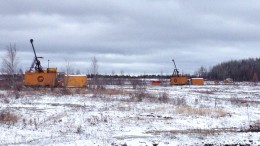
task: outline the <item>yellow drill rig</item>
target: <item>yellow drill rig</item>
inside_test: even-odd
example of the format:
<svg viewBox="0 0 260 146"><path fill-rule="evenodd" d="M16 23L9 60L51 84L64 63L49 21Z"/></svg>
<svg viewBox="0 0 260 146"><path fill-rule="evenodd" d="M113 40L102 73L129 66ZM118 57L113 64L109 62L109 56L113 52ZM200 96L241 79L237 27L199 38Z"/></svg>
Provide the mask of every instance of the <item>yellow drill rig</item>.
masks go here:
<svg viewBox="0 0 260 146"><path fill-rule="evenodd" d="M44 58L42 57L37 57L34 47L33 43L33 39L30 39L31 44L33 49L34 55L34 59L31 66L29 70L25 72L24 78L24 82L23 80L25 86L43 86L52 87L57 86L57 77L58 75L57 68L47 68L47 70L43 70L43 69L40 62L39 58Z"/></svg>

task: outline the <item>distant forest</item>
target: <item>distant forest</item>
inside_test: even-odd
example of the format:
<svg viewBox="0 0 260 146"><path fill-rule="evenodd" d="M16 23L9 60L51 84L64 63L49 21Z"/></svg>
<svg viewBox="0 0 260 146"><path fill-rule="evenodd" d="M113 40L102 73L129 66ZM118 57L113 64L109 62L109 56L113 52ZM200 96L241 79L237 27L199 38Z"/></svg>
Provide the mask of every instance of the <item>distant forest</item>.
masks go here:
<svg viewBox="0 0 260 146"><path fill-rule="evenodd" d="M230 60L232 61L223 62L214 66L207 71L204 67L201 67L197 72L198 75L205 78L212 80L223 80L227 78L230 78L234 80L235 81L254 81L254 82L258 81L260 72L260 58L255 58L257 59L251 58L247 59L239 60Z"/></svg>
<svg viewBox="0 0 260 146"><path fill-rule="evenodd" d="M228 78L230 78L234 81L251 81L255 82L259 80L260 78L260 58L248 58L250 59L237 60L233 60L220 63L208 69L202 66L192 75L189 77L202 77L209 80L215 80L222 81ZM144 78L149 79L168 79L173 75L161 75L163 74L157 75L148 75L150 74L134 76L128 75L104 75L98 74L97 76L100 78L114 79L112 78L121 79L125 78L132 79ZM93 73L88 75L89 79L94 77Z"/></svg>

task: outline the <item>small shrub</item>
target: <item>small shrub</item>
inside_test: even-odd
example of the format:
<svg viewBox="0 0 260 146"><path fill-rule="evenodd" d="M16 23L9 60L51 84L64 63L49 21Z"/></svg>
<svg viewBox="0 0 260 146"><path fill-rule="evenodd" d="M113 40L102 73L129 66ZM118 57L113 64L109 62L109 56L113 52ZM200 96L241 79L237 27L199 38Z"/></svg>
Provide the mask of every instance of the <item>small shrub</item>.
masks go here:
<svg viewBox="0 0 260 146"><path fill-rule="evenodd" d="M171 99L171 102L175 105L182 106L186 106L187 104L186 100L183 96L182 98L179 97Z"/></svg>
<svg viewBox="0 0 260 146"><path fill-rule="evenodd" d="M133 87L133 89L144 90L146 87L146 82L144 80L138 79L131 79L130 82Z"/></svg>
<svg viewBox="0 0 260 146"><path fill-rule="evenodd" d="M161 92L163 93L159 93L158 101L159 100L161 102L165 103L169 101L169 94L166 92Z"/></svg>
<svg viewBox="0 0 260 146"><path fill-rule="evenodd" d="M4 103L8 104L9 102L10 104L10 99L8 98L4 98Z"/></svg>
<svg viewBox="0 0 260 146"><path fill-rule="evenodd" d="M5 95L0 93L0 98L4 98L5 96Z"/></svg>
<svg viewBox="0 0 260 146"><path fill-rule="evenodd" d="M76 133L79 134L81 134L83 132L81 124L80 126L78 126Z"/></svg>
<svg viewBox="0 0 260 146"><path fill-rule="evenodd" d="M250 99L250 97L245 97L247 98L230 98L231 105L232 104L240 107L241 106L248 107L249 106L253 106L257 107L259 105L260 101Z"/></svg>
<svg viewBox="0 0 260 146"><path fill-rule="evenodd" d="M65 88L62 89L61 92L62 95L71 95L72 93L70 89L65 87Z"/></svg>
<svg viewBox="0 0 260 146"><path fill-rule="evenodd" d="M139 102L143 101L144 96L145 98L145 93L143 92L134 92L129 94L131 101L135 101Z"/></svg>
<svg viewBox="0 0 260 146"><path fill-rule="evenodd" d="M241 128L240 132L260 132L260 121L255 121L255 122L249 125L249 127L243 128Z"/></svg>
<svg viewBox="0 0 260 146"><path fill-rule="evenodd" d="M0 114L0 122L8 124L12 124L17 123L18 119L19 119L18 116L8 111L2 111Z"/></svg>
<svg viewBox="0 0 260 146"><path fill-rule="evenodd" d="M157 99L158 98L154 95L141 90L137 90L139 91L136 91L132 93L129 94L131 101L141 102L145 100L148 101L153 102L151 101L156 101Z"/></svg>
<svg viewBox="0 0 260 146"><path fill-rule="evenodd" d="M25 128L27 126L26 119L21 120L23 121L23 128Z"/></svg>
<svg viewBox="0 0 260 146"><path fill-rule="evenodd" d="M34 117L34 124L36 131L38 128L38 123Z"/></svg>
<svg viewBox="0 0 260 146"><path fill-rule="evenodd" d="M177 108L175 109L177 113L191 115L207 116L220 117L224 117L228 115L230 115L222 109L218 108L217 109L205 108L195 108L188 106L177 106L179 107L175 107Z"/></svg>

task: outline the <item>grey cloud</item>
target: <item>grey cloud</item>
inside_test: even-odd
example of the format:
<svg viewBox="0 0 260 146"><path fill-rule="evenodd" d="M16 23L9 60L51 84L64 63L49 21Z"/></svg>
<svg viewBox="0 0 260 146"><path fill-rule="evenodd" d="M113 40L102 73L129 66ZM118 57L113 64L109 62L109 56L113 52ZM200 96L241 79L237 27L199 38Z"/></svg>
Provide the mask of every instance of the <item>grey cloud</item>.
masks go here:
<svg viewBox="0 0 260 146"><path fill-rule="evenodd" d="M134 73L142 73L145 67L147 67L147 72L156 73L163 71L170 74L172 71L172 64L171 59L175 57L178 67L185 72L192 73L202 65L208 67L225 60L253 57L257 57L259 53L260 25L260 2L256 1L214 1L202 0L198 1L168 0L140 0L122 1L112 0L88 1L77 0L73 1L65 0L50 1L42 0L37 1L31 0L17 1L19 0L11 0L9 1L2 1L0 7L0 16L1 20L0 27L0 46L1 52L8 43L15 43L21 52L23 62L27 67L33 56L29 57L32 51L29 41L30 38L34 38L37 53L45 58L42 62L46 65L46 59L49 59L58 66L63 66L66 59L77 66L84 64L82 71L87 70L91 57L95 56L99 59L100 65L100 71L109 73L112 70L119 70L123 69L127 72Z"/></svg>

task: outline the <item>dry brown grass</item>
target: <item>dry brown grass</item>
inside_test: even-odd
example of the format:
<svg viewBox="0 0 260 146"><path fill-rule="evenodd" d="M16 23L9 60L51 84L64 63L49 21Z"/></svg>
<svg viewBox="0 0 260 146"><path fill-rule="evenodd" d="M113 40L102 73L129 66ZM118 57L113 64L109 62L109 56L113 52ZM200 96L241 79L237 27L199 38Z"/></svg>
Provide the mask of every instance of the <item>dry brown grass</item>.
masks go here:
<svg viewBox="0 0 260 146"><path fill-rule="evenodd" d="M207 108L196 108L188 106L179 106L175 108L175 111L180 114L191 115L208 116L220 117L224 117L228 115L230 114L228 113L222 109L220 108L213 108L215 109Z"/></svg>
<svg viewBox="0 0 260 146"><path fill-rule="evenodd" d="M148 131L145 133L160 134L164 133L177 134L194 134L209 135L213 135L218 133L227 132L236 132L240 130L236 128L212 128L210 129L194 129L178 130L172 130L158 131L160 130L156 131Z"/></svg>
<svg viewBox="0 0 260 146"><path fill-rule="evenodd" d="M150 108L144 108L143 110L144 112L155 113L165 113L169 112L172 113L174 112L175 106L173 105L167 105L165 106L154 106Z"/></svg>
<svg viewBox="0 0 260 146"><path fill-rule="evenodd" d="M54 114L48 117L43 121L38 124L43 124L49 121L58 121L62 119L64 117L68 115L65 113L60 113L58 114Z"/></svg>
<svg viewBox="0 0 260 146"><path fill-rule="evenodd" d="M192 92L204 94L213 94L217 91L213 90L203 90L205 91L199 90L192 90L189 92Z"/></svg>
<svg viewBox="0 0 260 146"><path fill-rule="evenodd" d="M28 88L28 89L22 91L21 94L21 95L32 96L51 95L60 96L65 95L82 94L95 94L112 95L118 95L122 94L123 95L129 93L126 91L114 89L96 90L89 90L85 88L52 88L40 88L32 89Z"/></svg>
<svg viewBox="0 0 260 146"><path fill-rule="evenodd" d="M108 89L104 90L90 90L86 91L86 94L97 94L112 95L123 95L129 93L127 91L112 89Z"/></svg>
<svg viewBox="0 0 260 146"><path fill-rule="evenodd" d="M256 105L257 106L260 102L259 101L243 98L231 97L233 98L227 99L229 100L231 104L239 106L252 106Z"/></svg>
<svg viewBox="0 0 260 146"><path fill-rule="evenodd" d="M131 110L131 106L129 105L119 105L115 107L113 107L114 110L121 111L130 111Z"/></svg>
<svg viewBox="0 0 260 146"><path fill-rule="evenodd" d="M0 98L5 98L7 96L4 94L0 93Z"/></svg>
<svg viewBox="0 0 260 146"><path fill-rule="evenodd" d="M19 117L15 114L8 111L2 111L0 114L0 122L10 124L18 123L17 122L19 119Z"/></svg>

